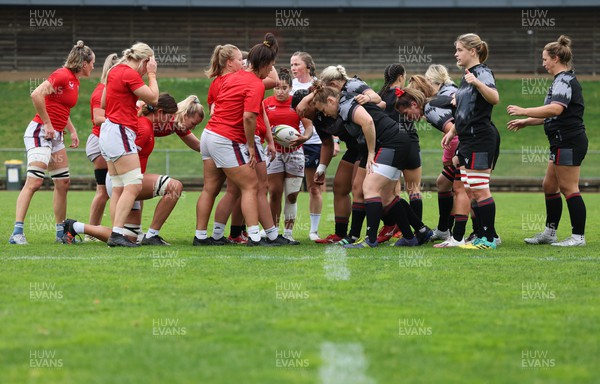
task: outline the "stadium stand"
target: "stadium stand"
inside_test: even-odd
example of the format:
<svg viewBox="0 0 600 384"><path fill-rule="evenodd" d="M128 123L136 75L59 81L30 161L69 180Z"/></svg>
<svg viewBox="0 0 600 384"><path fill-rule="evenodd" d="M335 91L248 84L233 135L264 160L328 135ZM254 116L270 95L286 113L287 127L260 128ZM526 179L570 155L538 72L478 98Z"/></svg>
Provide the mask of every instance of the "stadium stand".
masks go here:
<svg viewBox="0 0 600 384"><path fill-rule="evenodd" d="M206 1L177 1L164 8L165 2L145 1L118 2L127 6L116 7L114 2L102 2L105 6L88 6L99 1L29 1L27 6L10 5L11 1L2 0L0 6L0 71L46 70L62 63L64 47L81 38L93 48L98 57L129 47L133 41L144 41L164 55L162 66L184 71L199 71L206 68L213 46L226 42L245 47L263 36L266 31L273 31L279 40L281 58L299 50L311 52L321 68L331 64L344 64L351 73L377 73L390 62L401 61L410 71L421 71L434 61L454 68L452 43L459 33L476 32L490 44L491 56L489 63L496 73L524 73L543 72L539 52L544 43L556 39L559 34L567 34L573 39L576 58L576 69L579 74L594 74L600 67L600 7L590 7L595 1L533 1L521 8L508 1L483 2L463 1L448 2L429 0L368 1L369 9L357 7L366 3L349 0L322 2L331 8L315 8L324 5L314 1L220 1L219 5L231 8L209 8ZM513 4L508 8L481 8L491 4Z"/></svg>

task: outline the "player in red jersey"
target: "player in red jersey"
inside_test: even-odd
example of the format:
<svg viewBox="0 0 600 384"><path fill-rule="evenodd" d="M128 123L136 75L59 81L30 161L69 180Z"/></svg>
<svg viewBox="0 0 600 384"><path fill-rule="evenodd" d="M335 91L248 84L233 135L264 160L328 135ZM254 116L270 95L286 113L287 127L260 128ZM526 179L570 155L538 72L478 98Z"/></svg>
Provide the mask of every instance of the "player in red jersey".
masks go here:
<svg viewBox="0 0 600 384"><path fill-rule="evenodd" d="M177 110L168 121L154 124L154 137L163 137L175 134L191 149L200 153L200 140L191 132L204 118L204 109L196 95L190 95L177 104Z"/></svg>
<svg viewBox="0 0 600 384"><path fill-rule="evenodd" d="M141 228L142 209L141 201L161 196L160 200L155 209L154 215L148 231L141 241L141 245L170 245L159 236L160 229L174 208L182 192L182 185L180 181L171 178L167 175L150 174L146 173L148 159L154 148L154 129L162 121L170 121L171 117L177 110L177 105L173 97L168 94L164 93L159 96L156 106L144 105L141 109L138 119L137 132L135 143L138 153L141 169L143 174L142 187L137 199L127 217L124 229L124 234L130 243L128 247L137 247L136 240L140 236ZM65 233L62 239L65 244L73 243L76 235L85 233L106 242L111 238L112 229L99 225L86 224L68 218L65 222ZM112 191L111 178L107 178L106 186L110 196Z"/></svg>
<svg viewBox="0 0 600 384"><path fill-rule="evenodd" d="M219 239L224 231L225 224L220 222L226 222L228 217L231 215L231 224L230 235L228 240L234 243L246 244L247 240L243 216L241 211L240 198L240 192L235 183L227 183L227 189L225 194L220 200L215 210L215 221L213 229L213 238ZM243 64L246 60L243 59L243 54L236 46L229 44L217 45L214 50L211 59L210 68L205 72L208 77L215 77L209 88L207 99L210 112L212 114L214 103L217 98L223 82L227 75L243 69Z"/></svg>
<svg viewBox="0 0 600 384"><path fill-rule="evenodd" d="M275 224L278 228L281 212L282 196L285 190L286 201L284 213L285 226L283 238L294 241L292 234L297 212L297 197L301 187L304 174L305 159L302 144L312 137L313 131L312 122L308 119L302 119L305 129L305 135L301 136L300 125L301 119L291 106L292 98L290 92L292 85L292 77L287 69L281 68L278 75L279 81L274 90L274 95L267 98L263 102L270 124L272 128L282 124L295 128L298 132L298 138L292 142L289 148L284 148L275 142L276 156L269 164L267 168L270 205Z"/></svg>
<svg viewBox="0 0 600 384"><path fill-rule="evenodd" d="M130 48L123 51L123 56L119 63L110 70L107 79L107 84L102 97L102 105L105 109L106 121L101 125L100 138L100 145L103 156L107 163L113 186L113 197L111 201L111 213L113 230L108 245L125 246L131 246L131 242L123 236L125 221L142 187L142 174L140 168L140 162L135 144L138 123L136 103L139 98L151 107L157 104L159 92L156 76L157 66L152 49L146 44L142 43L136 43ZM149 85L145 84L141 77L148 73Z"/></svg>
<svg viewBox="0 0 600 384"><path fill-rule="evenodd" d="M214 104L224 79L226 75L236 72L242 68L243 64L242 53L236 46L229 44L215 46L211 59L210 67L204 73L210 78L214 78L209 87L207 98L207 101L210 113L212 114Z"/></svg>
<svg viewBox="0 0 600 384"><path fill-rule="evenodd" d="M116 53L111 53L105 60L100 81L92 93L90 100L91 118L93 125L92 131L87 140L86 145L86 155L93 164L96 183L96 192L90 207L89 223L95 225L99 225L104 212L106 203L109 197L106 191L105 181L108 170L105 159L101 155L99 140L100 126L105 120L105 111L101 107L101 99L105 87L107 75L110 68L118 62L118 56ZM91 236L86 236L86 240L96 240Z"/></svg>
<svg viewBox="0 0 600 384"><path fill-rule="evenodd" d="M79 141L76 130L70 119L70 111L76 104L79 92L79 78L89 76L94 67L95 57L93 51L80 40L71 50L62 68L55 71L41 84L32 92L31 97L37 113L24 134L24 141L27 152L27 178L17 200L14 230L9 240L9 244L28 244L24 232L24 221L33 195L42 185L46 170L48 170L54 184L53 206L56 225L56 241L63 237L67 203L67 193L70 184L69 167L63 136L64 130L68 130L71 136L71 148L75 148L79 145Z"/></svg>
<svg viewBox="0 0 600 384"><path fill-rule="evenodd" d="M277 54L278 48L274 35L268 32L262 43L256 45L250 50L248 60L253 71L238 71L227 76L223 83L214 107L214 112L202 135L201 148L204 164L204 187L197 204L197 226L193 244L198 245L216 245L217 243L213 238L207 236L207 225L214 202L227 176L241 190L242 208L247 225L248 223L249 246L262 245L273 245L272 242L262 241L259 234L258 219L257 191L258 185L254 168L256 164L256 150L254 146L254 138L257 116L260 112L265 87L261 80L266 78L271 70Z"/></svg>

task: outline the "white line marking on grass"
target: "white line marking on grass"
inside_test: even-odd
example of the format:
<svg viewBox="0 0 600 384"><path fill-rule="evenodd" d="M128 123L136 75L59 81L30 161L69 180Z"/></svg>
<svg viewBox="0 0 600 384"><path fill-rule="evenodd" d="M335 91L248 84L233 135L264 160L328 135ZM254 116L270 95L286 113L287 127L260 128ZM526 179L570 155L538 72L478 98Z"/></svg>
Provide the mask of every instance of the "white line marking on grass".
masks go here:
<svg viewBox="0 0 600 384"><path fill-rule="evenodd" d="M40 260L111 260L120 259L151 260L153 256L141 255L133 255L119 254L117 255L95 256L38 256L32 255L8 257L0 257L0 261L9 261L27 260L31 261ZM279 256L257 255L216 255L194 256L182 256L181 259L228 259L237 258L257 260L276 260L289 261L316 260L322 258L322 256Z"/></svg>
<svg viewBox="0 0 600 384"><path fill-rule="evenodd" d="M376 381L366 375L368 363L361 343L338 343L326 342L321 345L321 357L323 364L319 371L320 379L323 384L372 384Z"/></svg>
<svg viewBox="0 0 600 384"><path fill-rule="evenodd" d="M347 266L347 254L345 249L341 247L337 246L331 246L326 248L324 265L325 277L329 280L349 280L351 273Z"/></svg>

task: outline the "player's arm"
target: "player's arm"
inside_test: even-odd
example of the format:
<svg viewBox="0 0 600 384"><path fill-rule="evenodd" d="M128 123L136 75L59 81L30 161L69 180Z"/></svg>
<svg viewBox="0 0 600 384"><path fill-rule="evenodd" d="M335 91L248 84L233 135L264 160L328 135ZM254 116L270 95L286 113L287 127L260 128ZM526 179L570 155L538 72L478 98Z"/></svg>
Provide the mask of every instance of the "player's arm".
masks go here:
<svg viewBox="0 0 600 384"><path fill-rule="evenodd" d="M374 163L376 138L374 122L372 118L365 109L361 106L357 106L353 112L352 118L353 122L361 126L362 131L367 145L368 151L368 157L366 166L367 174L372 173L372 168Z"/></svg>
<svg viewBox="0 0 600 384"><path fill-rule="evenodd" d="M43 123L45 134L45 138L49 140L54 138L54 129L47 111L45 101L45 97L56 92L51 82L46 80L41 84L32 92L31 96L32 102L36 111Z"/></svg>
<svg viewBox="0 0 600 384"><path fill-rule="evenodd" d="M190 133L182 137L180 137L181 139L188 147L197 152L200 152L200 139L198 139L191 131Z"/></svg>

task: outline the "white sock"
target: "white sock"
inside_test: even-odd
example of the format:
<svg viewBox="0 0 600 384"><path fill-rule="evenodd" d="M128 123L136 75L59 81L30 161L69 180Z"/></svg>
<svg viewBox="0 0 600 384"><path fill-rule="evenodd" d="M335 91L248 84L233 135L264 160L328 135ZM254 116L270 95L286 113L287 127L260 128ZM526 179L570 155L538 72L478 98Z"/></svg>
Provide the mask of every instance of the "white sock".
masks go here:
<svg viewBox="0 0 600 384"><path fill-rule="evenodd" d="M288 228L284 229L284 234L287 235L292 235L293 230L291 229L286 229Z"/></svg>
<svg viewBox="0 0 600 384"><path fill-rule="evenodd" d="M248 226L247 229L248 235L252 241L257 242L261 240L261 238L259 234L259 226L257 225L253 226Z"/></svg>
<svg viewBox="0 0 600 384"><path fill-rule="evenodd" d="M149 229L146 235L146 238L150 238L156 236L158 236L160 231L150 228Z"/></svg>
<svg viewBox="0 0 600 384"><path fill-rule="evenodd" d="M583 241L585 240L585 236L583 235L576 234L572 234L572 238L578 241Z"/></svg>
<svg viewBox="0 0 600 384"><path fill-rule="evenodd" d="M275 240L278 236L278 228L274 226L273 226L270 228L265 230L268 239L272 241Z"/></svg>
<svg viewBox="0 0 600 384"><path fill-rule="evenodd" d="M207 238L207 230L196 230L195 235L195 237L199 239L199 240L203 240Z"/></svg>
<svg viewBox="0 0 600 384"><path fill-rule="evenodd" d="M544 231L544 235L551 236L556 236L556 229L551 228L547 227L545 227Z"/></svg>
<svg viewBox="0 0 600 384"><path fill-rule="evenodd" d="M321 214L310 213L310 219L311 227L310 232L313 233L317 233L318 231L319 224L320 222Z"/></svg>
<svg viewBox="0 0 600 384"><path fill-rule="evenodd" d="M75 222L74 224L73 222L73 228L76 233L84 233L85 231L84 227L85 227L84 223L79 222Z"/></svg>
<svg viewBox="0 0 600 384"><path fill-rule="evenodd" d="M123 228L117 227L113 227L112 231L119 234L123 234Z"/></svg>
<svg viewBox="0 0 600 384"><path fill-rule="evenodd" d="M225 229L225 224L215 222L213 226L213 232L212 237L216 240L220 239L223 237Z"/></svg>

